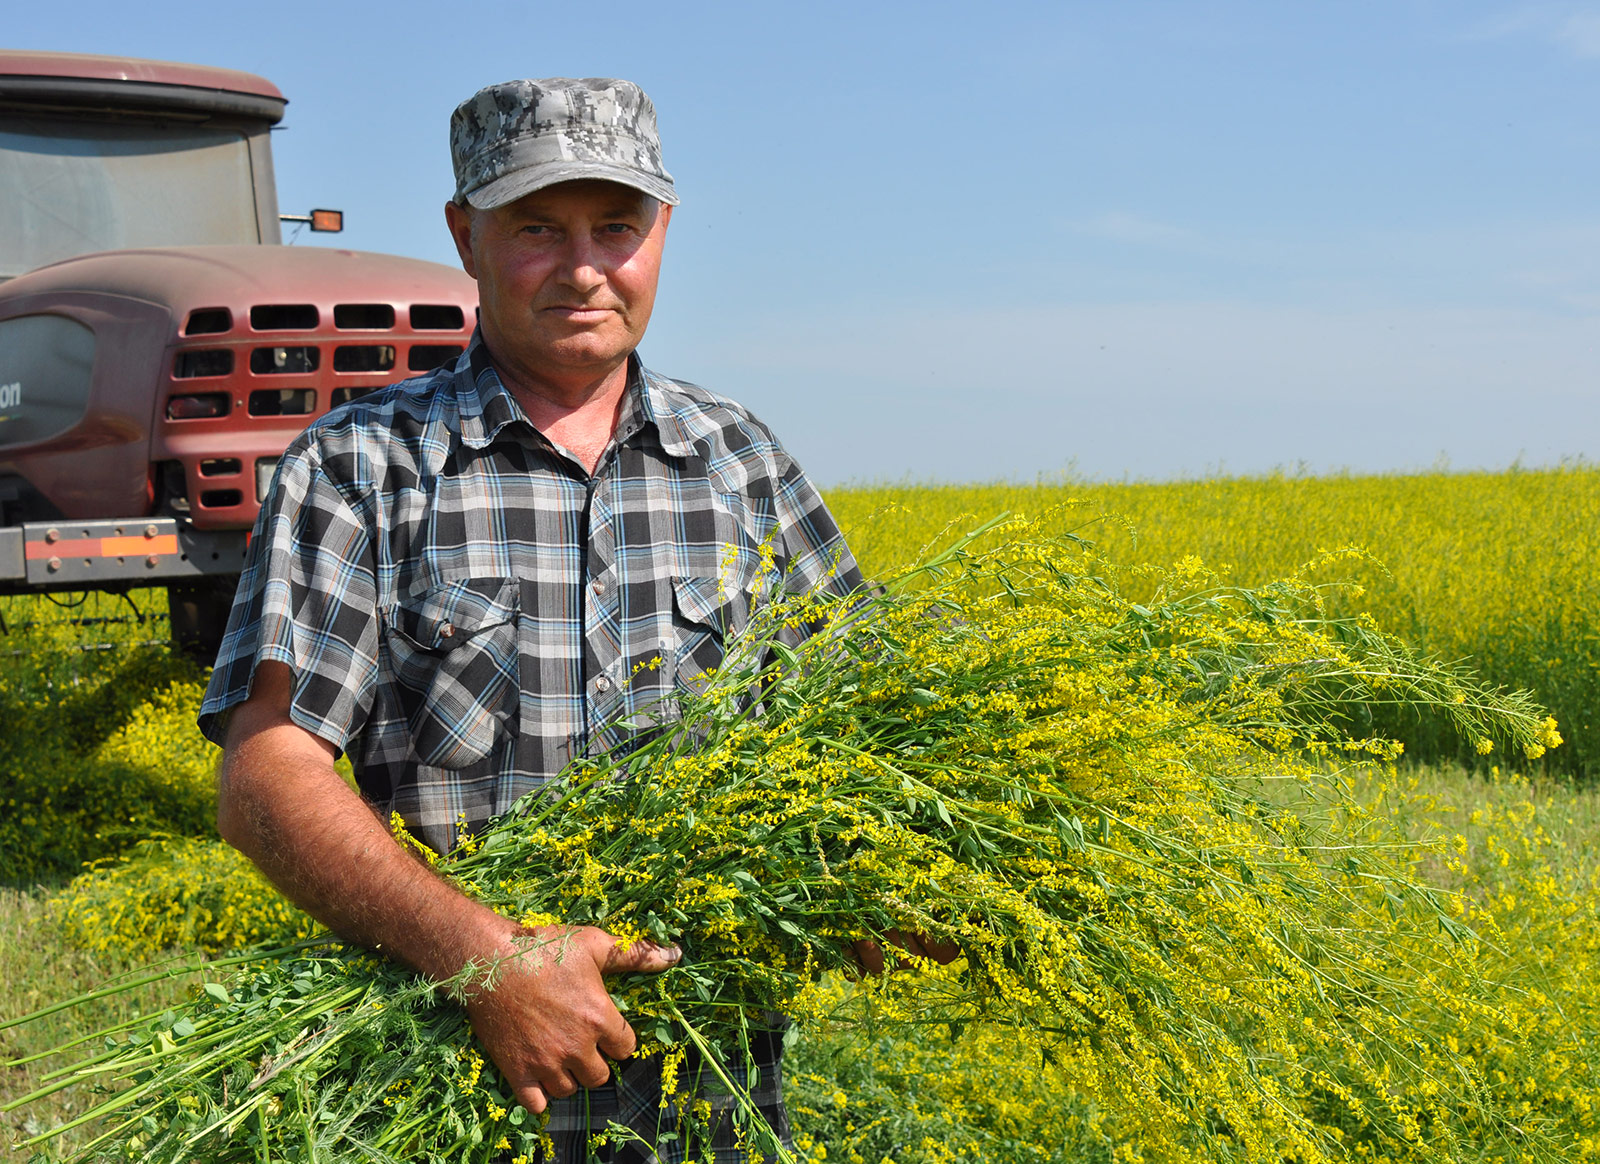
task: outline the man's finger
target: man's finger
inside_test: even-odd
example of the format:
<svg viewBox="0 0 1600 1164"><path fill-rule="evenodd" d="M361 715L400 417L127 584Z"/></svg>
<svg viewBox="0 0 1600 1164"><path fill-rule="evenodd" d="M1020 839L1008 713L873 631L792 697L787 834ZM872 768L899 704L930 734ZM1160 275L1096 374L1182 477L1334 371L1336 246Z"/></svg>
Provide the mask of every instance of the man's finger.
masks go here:
<svg viewBox="0 0 1600 1164"><path fill-rule="evenodd" d="M961 955L962 951L960 945L955 942L935 940L923 935L921 940L928 957L941 965L947 965Z"/></svg>
<svg viewBox="0 0 1600 1164"><path fill-rule="evenodd" d="M635 972L653 973L663 971L676 964L682 957L681 949L675 945L664 947L642 940L631 943L625 943L606 935L611 944L600 964L604 974L617 974Z"/></svg>
<svg viewBox="0 0 1600 1164"><path fill-rule="evenodd" d="M920 935L913 933L907 933L894 929L888 930L885 936L888 941L902 950L915 956L928 956Z"/></svg>
<svg viewBox="0 0 1600 1164"><path fill-rule="evenodd" d="M564 1098L575 1094L579 1088L577 1080L565 1070L557 1069L549 1074L540 1084L546 1095L551 1098Z"/></svg>
<svg viewBox="0 0 1600 1164"><path fill-rule="evenodd" d="M597 1039L597 1047L604 1054L614 1060L620 1061L631 1057L637 1048L637 1037L630 1025L618 1014L616 1028Z"/></svg>
<svg viewBox="0 0 1600 1164"><path fill-rule="evenodd" d="M544 1091L540 1085L535 1083L513 1088L513 1095L522 1106L535 1115L543 1113L548 1105L548 1100Z"/></svg>
<svg viewBox="0 0 1600 1164"><path fill-rule="evenodd" d="M578 1084L585 1088L596 1088L605 1084L611 1076L610 1066L598 1053L584 1058L573 1066L572 1074Z"/></svg>
<svg viewBox="0 0 1600 1164"><path fill-rule="evenodd" d="M857 939L851 943L851 952L863 971L869 976L881 976L884 972L884 959L882 950L878 943L871 939Z"/></svg>

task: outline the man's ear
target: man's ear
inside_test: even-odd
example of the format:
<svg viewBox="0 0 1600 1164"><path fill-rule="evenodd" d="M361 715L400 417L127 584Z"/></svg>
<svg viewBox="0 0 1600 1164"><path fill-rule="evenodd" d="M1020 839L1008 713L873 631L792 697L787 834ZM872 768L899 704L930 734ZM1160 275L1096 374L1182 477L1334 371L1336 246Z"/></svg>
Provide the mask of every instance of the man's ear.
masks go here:
<svg viewBox="0 0 1600 1164"><path fill-rule="evenodd" d="M463 267L467 274L476 279L475 264L472 251L472 233L473 211L468 207L458 204L452 200L445 203L445 214L448 228L451 234Z"/></svg>

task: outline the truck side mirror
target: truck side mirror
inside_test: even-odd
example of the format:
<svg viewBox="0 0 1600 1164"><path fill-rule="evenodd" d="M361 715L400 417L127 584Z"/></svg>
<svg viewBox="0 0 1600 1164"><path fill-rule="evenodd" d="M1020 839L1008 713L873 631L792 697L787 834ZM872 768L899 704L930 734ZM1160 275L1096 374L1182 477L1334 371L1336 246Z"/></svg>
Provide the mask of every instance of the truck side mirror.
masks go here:
<svg viewBox="0 0 1600 1164"><path fill-rule="evenodd" d="M343 232L343 214L341 210L325 209L314 209L307 215L280 214L280 221L307 224L313 232Z"/></svg>

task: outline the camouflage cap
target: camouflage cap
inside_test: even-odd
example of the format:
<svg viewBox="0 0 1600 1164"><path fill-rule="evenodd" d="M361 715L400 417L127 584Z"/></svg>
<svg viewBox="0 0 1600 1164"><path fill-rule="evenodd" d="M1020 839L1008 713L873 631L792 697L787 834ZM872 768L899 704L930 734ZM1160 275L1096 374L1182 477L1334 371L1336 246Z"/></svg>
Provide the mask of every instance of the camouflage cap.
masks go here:
<svg viewBox="0 0 1600 1164"><path fill-rule="evenodd" d="M513 80L484 88L457 107L451 119L451 149L456 181L455 199L479 209L492 209L550 185L576 179L604 179L634 187L672 206L679 202L671 176L663 168L654 107L647 95L631 81L604 78Z"/></svg>

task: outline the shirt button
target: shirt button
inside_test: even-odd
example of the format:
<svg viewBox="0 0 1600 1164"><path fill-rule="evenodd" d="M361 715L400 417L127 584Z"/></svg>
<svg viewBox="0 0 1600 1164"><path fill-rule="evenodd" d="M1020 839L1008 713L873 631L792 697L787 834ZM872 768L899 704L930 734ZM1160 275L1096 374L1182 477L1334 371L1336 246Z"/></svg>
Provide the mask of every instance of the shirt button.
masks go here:
<svg viewBox="0 0 1600 1164"><path fill-rule="evenodd" d="M604 675L601 675L594 680L594 687L597 692L604 693L610 690L612 684L610 678Z"/></svg>
<svg viewBox="0 0 1600 1164"><path fill-rule="evenodd" d="M440 638L447 639L454 635L455 629L452 624L446 622L439 631Z"/></svg>
<svg viewBox="0 0 1600 1164"><path fill-rule="evenodd" d="M603 579L597 578L592 583L592 590L597 595L603 595L605 590L605 584Z"/></svg>

